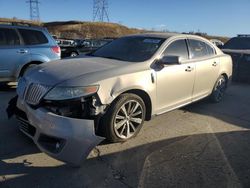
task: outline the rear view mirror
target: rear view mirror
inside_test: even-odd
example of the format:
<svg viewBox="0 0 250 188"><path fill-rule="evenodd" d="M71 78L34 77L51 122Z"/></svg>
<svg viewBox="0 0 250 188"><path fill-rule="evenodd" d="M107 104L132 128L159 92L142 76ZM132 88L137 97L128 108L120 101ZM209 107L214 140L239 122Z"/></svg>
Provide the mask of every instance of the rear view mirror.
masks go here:
<svg viewBox="0 0 250 188"><path fill-rule="evenodd" d="M181 60L181 57L177 56L164 56L158 61L161 63L165 65L169 65L180 64Z"/></svg>

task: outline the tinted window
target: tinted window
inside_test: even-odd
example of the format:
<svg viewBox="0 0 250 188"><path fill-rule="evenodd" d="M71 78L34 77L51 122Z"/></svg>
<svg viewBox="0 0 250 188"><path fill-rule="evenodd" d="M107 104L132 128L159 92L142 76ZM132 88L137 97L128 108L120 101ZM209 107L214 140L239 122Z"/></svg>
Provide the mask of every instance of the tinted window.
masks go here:
<svg viewBox="0 0 250 188"><path fill-rule="evenodd" d="M167 56L178 56L183 58L184 59L188 59L188 52L186 42L185 40L178 40L173 42L168 46L164 52L164 55Z"/></svg>
<svg viewBox="0 0 250 188"><path fill-rule="evenodd" d="M197 40L189 40L189 44L191 53L191 58L196 58L208 56L209 54L207 47L207 46L204 42Z"/></svg>
<svg viewBox="0 0 250 188"><path fill-rule="evenodd" d="M237 38L233 38L228 41L223 47L225 49L250 49L250 37L235 37Z"/></svg>
<svg viewBox="0 0 250 188"><path fill-rule="evenodd" d="M4 28L0 28L0 46L13 45L18 45L20 44L20 40L15 30L11 29Z"/></svg>
<svg viewBox="0 0 250 188"><path fill-rule="evenodd" d="M138 62L145 61L151 58L159 48L165 40L166 39L150 37L132 36L134 37L126 37L120 38L109 43L100 48L91 54L93 56L100 57L104 57L112 59L116 59L124 61Z"/></svg>
<svg viewBox="0 0 250 188"><path fill-rule="evenodd" d="M25 44L30 45L43 44L48 43L48 40L42 32L34 30L19 29L19 31L21 34L25 43Z"/></svg>

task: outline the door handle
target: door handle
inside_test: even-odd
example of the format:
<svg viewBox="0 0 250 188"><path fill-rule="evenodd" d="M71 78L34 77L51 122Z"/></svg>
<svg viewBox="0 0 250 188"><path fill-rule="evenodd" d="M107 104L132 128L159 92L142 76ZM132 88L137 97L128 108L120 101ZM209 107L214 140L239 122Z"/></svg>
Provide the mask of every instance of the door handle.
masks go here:
<svg viewBox="0 0 250 188"><path fill-rule="evenodd" d="M194 70L194 68L190 66L188 66L185 70L186 72L190 72Z"/></svg>
<svg viewBox="0 0 250 188"><path fill-rule="evenodd" d="M17 53L22 54L28 53L28 50L24 49L21 49L17 51Z"/></svg>
<svg viewBox="0 0 250 188"><path fill-rule="evenodd" d="M217 66L218 65L217 62L215 62L211 65L213 66Z"/></svg>

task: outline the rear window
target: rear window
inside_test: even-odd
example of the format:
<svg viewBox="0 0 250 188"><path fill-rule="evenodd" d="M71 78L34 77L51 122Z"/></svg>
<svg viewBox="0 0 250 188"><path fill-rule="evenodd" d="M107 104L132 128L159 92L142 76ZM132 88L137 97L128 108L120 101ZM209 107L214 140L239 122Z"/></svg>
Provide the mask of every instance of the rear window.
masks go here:
<svg viewBox="0 0 250 188"><path fill-rule="evenodd" d="M27 45L31 45L44 44L48 43L48 39L46 37L41 31L31 30L23 29L19 29L19 31L23 38L25 44Z"/></svg>
<svg viewBox="0 0 250 188"><path fill-rule="evenodd" d="M213 48L204 42L202 41L197 40L189 39L189 43L191 54L191 58L198 58L202 57L211 56L215 54L215 52Z"/></svg>
<svg viewBox="0 0 250 188"><path fill-rule="evenodd" d="M14 29L0 28L0 46L9 46L20 45L20 40L15 30Z"/></svg>
<svg viewBox="0 0 250 188"><path fill-rule="evenodd" d="M247 49L250 49L250 38L248 37L237 37L230 39L223 47L223 49L245 49L243 50Z"/></svg>

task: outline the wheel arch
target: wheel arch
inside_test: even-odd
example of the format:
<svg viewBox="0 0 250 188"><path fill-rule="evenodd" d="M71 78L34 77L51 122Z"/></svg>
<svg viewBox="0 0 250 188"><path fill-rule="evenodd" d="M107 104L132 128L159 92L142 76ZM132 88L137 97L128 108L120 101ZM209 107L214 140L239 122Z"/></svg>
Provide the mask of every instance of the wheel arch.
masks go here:
<svg viewBox="0 0 250 188"><path fill-rule="evenodd" d="M31 61L31 62L24 64L19 70L16 76L17 78L23 75L24 72L27 67L31 65L38 65L44 62L38 61Z"/></svg>
<svg viewBox="0 0 250 188"><path fill-rule="evenodd" d="M229 77L227 73L226 72L222 72L220 75L220 76L224 76L224 77L226 80L226 88L228 85Z"/></svg>
<svg viewBox="0 0 250 188"><path fill-rule="evenodd" d="M145 120L147 121L151 120L152 112L152 102L150 97L147 92L143 91L145 90L135 89L132 89L128 90L120 94L130 93L134 94L140 97L141 97L144 102L146 109L146 113Z"/></svg>

